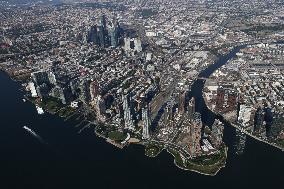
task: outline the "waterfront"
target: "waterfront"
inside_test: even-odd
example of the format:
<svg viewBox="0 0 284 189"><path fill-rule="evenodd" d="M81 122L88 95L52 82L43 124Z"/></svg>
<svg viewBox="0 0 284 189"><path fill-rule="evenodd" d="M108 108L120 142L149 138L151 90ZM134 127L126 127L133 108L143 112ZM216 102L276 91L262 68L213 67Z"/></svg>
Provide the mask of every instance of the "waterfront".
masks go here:
<svg viewBox="0 0 284 189"><path fill-rule="evenodd" d="M103 139L97 138L91 129L84 130L81 134L77 134L78 128L73 127L76 123L72 120L65 122L58 117L46 114L41 116L37 114L34 105L22 101L24 93L19 90L21 86L9 79L7 75L1 72L0 81L1 91L0 95L1 107L1 130L0 135L1 145L1 178L18 187L37 186L41 188L67 187L72 188L84 188L91 185L97 188L165 188L188 187L200 187L205 188L217 186L221 188L234 187L268 187L279 186L283 177L284 156L281 151L247 137L246 148L244 154L240 156L235 155L233 148L235 136L234 128L226 126L224 139L229 148L227 164L215 177L204 176L199 174L181 170L173 164L173 157L164 151L156 158L149 158L144 155L144 147L136 145L131 145L127 148L121 150L107 143ZM200 95L203 84L203 80L198 80L193 87L193 95L198 97L198 111L202 112L202 117L204 121L210 122L212 114L208 112ZM25 124L41 136L47 144L42 143L28 133L22 128Z"/></svg>

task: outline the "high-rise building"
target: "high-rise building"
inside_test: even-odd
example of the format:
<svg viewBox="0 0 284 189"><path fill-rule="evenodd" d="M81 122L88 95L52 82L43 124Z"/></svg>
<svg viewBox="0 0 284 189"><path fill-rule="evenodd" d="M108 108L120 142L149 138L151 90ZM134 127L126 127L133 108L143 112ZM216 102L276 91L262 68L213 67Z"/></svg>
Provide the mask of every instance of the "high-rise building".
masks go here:
<svg viewBox="0 0 284 189"><path fill-rule="evenodd" d="M80 100L84 103L87 104L89 103L91 99L90 90L90 81L85 79L81 81L81 85L79 87L80 92L79 95Z"/></svg>
<svg viewBox="0 0 284 189"><path fill-rule="evenodd" d="M147 106L143 108L142 111L142 116L143 126L143 130L142 135L144 139L148 139L150 136L149 132L151 124L149 109L149 107Z"/></svg>
<svg viewBox="0 0 284 189"><path fill-rule="evenodd" d="M48 77L50 84L55 85L57 84L57 82L55 74L51 71L49 72L48 73Z"/></svg>
<svg viewBox="0 0 284 189"><path fill-rule="evenodd" d="M41 98L49 96L49 94L52 88L56 85L56 81L55 76L53 73L54 72L41 71L37 71L39 72L33 72L31 75L33 81L36 87L36 91L39 97Z"/></svg>
<svg viewBox="0 0 284 189"><path fill-rule="evenodd" d="M189 102L188 109L189 118L192 119L193 117L194 112L195 114L195 99L193 96Z"/></svg>
<svg viewBox="0 0 284 189"><path fill-rule="evenodd" d="M99 85L97 81L92 81L90 84L90 90L91 100L93 100L98 96L100 92Z"/></svg>
<svg viewBox="0 0 284 189"><path fill-rule="evenodd" d="M135 38L134 41L134 50L137 52L141 52L142 50L142 46L141 39L139 38Z"/></svg>
<svg viewBox="0 0 284 189"><path fill-rule="evenodd" d="M55 85L54 89L53 87L50 93L51 96L60 100L62 104L66 104L67 102L66 95L65 97L65 92L63 88L57 85L56 87Z"/></svg>
<svg viewBox="0 0 284 189"><path fill-rule="evenodd" d="M131 39L129 37L125 37L127 38L124 38L124 50L126 51L130 51L131 49Z"/></svg>
<svg viewBox="0 0 284 189"><path fill-rule="evenodd" d="M264 120L266 124L265 126L266 130L266 135L268 138L272 138L276 137L277 133L275 126L273 128L273 116L272 109L268 107L266 108L265 108L264 112L265 112L264 116Z"/></svg>
<svg viewBox="0 0 284 189"><path fill-rule="evenodd" d="M189 150L190 154L194 157L199 155L201 151L200 140L201 142L201 133L202 125L201 114L197 112L195 112L193 116L193 120L190 129L190 141Z"/></svg>
<svg viewBox="0 0 284 189"><path fill-rule="evenodd" d="M179 99L178 110L179 114L183 114L185 111L185 100L186 92L185 91L181 91L179 95Z"/></svg>
<svg viewBox="0 0 284 189"><path fill-rule="evenodd" d="M223 138L223 134L224 128L223 123L216 119L215 120L212 126L212 130L211 134L212 136L212 140L211 142L213 143L214 147L218 147L222 144Z"/></svg>
<svg viewBox="0 0 284 189"><path fill-rule="evenodd" d="M217 90L216 105L215 109L218 111L223 110L223 108L225 100L225 89L221 87L220 86Z"/></svg>
<svg viewBox="0 0 284 189"><path fill-rule="evenodd" d="M259 131L261 128L263 124L264 119L263 115L263 111L261 107L258 107L255 113L254 122L254 129L255 131Z"/></svg>
<svg viewBox="0 0 284 189"><path fill-rule="evenodd" d="M109 32L107 33L109 33L110 45L113 47L117 47L119 43L119 34L120 30L118 21L115 19L114 19L111 24L109 28Z"/></svg>
<svg viewBox="0 0 284 189"><path fill-rule="evenodd" d="M111 27L109 30L110 45L113 47L117 47L118 45L118 33L116 32L118 32L116 28L115 27Z"/></svg>
<svg viewBox="0 0 284 189"><path fill-rule="evenodd" d="M133 38L128 37L124 38L124 50L128 52L131 51L129 52L136 53L134 52L138 53L142 51L142 46L141 39L139 38Z"/></svg>
<svg viewBox="0 0 284 189"><path fill-rule="evenodd" d="M36 91L39 97L41 98L48 97L51 89L51 87L45 83L44 83L40 85L39 84L36 88Z"/></svg>
<svg viewBox="0 0 284 189"><path fill-rule="evenodd" d="M106 109L105 102L103 98L102 99L101 95L98 95L94 100L93 102L95 103L93 104L94 106L97 117L100 120L104 120L105 118L104 113L105 115Z"/></svg>
<svg viewBox="0 0 284 189"><path fill-rule="evenodd" d="M32 78L35 84L39 86L40 85L45 84L43 83L47 84L51 84L50 83L48 72L44 71L39 71L37 72L33 72L31 75Z"/></svg>
<svg viewBox="0 0 284 189"><path fill-rule="evenodd" d="M246 134L245 134L240 130L236 129L236 134L235 139L234 150L237 155L238 153L238 155L243 153L245 148L246 142Z"/></svg>
<svg viewBox="0 0 284 189"><path fill-rule="evenodd" d="M173 104L172 102L168 102L168 103L164 110L163 118L163 122L165 126L166 127L172 127L173 125Z"/></svg>
<svg viewBox="0 0 284 189"><path fill-rule="evenodd" d="M234 91L229 91L228 96L227 104L228 108L227 106L227 111L232 111L237 109L237 100L238 96L236 92Z"/></svg>
<svg viewBox="0 0 284 189"><path fill-rule="evenodd" d="M97 27L95 24L93 27L92 25L88 34L88 37L87 42L89 43L93 43L98 45L98 36Z"/></svg>
<svg viewBox="0 0 284 189"><path fill-rule="evenodd" d="M105 40L105 30L103 26L102 25L98 25L97 29L98 37L98 44L97 42L98 46L99 46L103 48L106 47Z"/></svg>
<svg viewBox="0 0 284 189"><path fill-rule="evenodd" d="M127 94L128 95L123 95L122 99L123 103L124 116L125 128L125 129L133 131L135 130L134 122L132 117L130 103L129 95Z"/></svg>
<svg viewBox="0 0 284 189"><path fill-rule="evenodd" d="M106 16L104 15L103 14L100 18L99 23L105 30L106 28Z"/></svg>

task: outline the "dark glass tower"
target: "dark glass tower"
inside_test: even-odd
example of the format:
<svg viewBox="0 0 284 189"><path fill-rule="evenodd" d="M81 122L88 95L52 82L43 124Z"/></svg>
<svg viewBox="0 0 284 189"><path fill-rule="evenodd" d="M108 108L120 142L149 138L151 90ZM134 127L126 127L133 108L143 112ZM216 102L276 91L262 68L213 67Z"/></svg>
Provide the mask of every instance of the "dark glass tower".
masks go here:
<svg viewBox="0 0 284 189"><path fill-rule="evenodd" d="M261 107L258 107L258 109L256 111L254 119L254 129L255 131L259 131L261 129L263 122L263 111Z"/></svg>
<svg viewBox="0 0 284 189"><path fill-rule="evenodd" d="M98 37L97 26L95 25L93 26L92 26L90 30L88 35L88 39L87 42L89 43L93 43L98 44Z"/></svg>

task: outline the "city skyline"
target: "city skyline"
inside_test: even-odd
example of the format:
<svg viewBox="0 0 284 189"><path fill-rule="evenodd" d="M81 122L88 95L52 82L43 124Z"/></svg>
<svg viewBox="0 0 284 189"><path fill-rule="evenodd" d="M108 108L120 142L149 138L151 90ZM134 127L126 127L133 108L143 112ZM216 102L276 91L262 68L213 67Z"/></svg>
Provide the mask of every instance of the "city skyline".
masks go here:
<svg viewBox="0 0 284 189"><path fill-rule="evenodd" d="M221 0L179 1L161 0L118 0L112 1L89 1L0 1L0 69L20 83L24 91L23 102L34 105L40 116L52 115L66 121L73 120L79 121L75 127L79 134L88 131L119 149L129 148L129 145L139 145L145 147L145 156L153 158L159 157L164 150L173 157L175 165L180 169L205 175L219 176L230 160L231 149L238 155L245 154L247 137L283 152L284 148L284 63L284 3L277 0L259 0L247 1L235 0L227 1ZM235 129L233 134L236 138L233 150L225 136L229 127ZM23 129L44 143L48 143L27 125L23 125Z"/></svg>

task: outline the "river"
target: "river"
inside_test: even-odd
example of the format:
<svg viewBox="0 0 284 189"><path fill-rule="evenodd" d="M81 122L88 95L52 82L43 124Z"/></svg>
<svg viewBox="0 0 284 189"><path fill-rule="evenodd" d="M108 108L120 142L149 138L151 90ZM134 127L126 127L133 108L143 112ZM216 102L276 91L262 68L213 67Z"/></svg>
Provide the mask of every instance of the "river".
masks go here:
<svg viewBox="0 0 284 189"><path fill-rule="evenodd" d="M72 120L65 122L59 117L47 114L38 115L33 104L21 101L25 92L19 90L22 85L13 81L4 73L0 71L0 84L1 88L0 97L0 113L1 117L0 144L1 180L8 183L10 188L26 188L30 187L47 188L96 188L133 188L137 189L156 188L216 188L247 188L251 187L266 188L272 188L283 185L284 174L284 155L281 151L248 137L246 143L246 147L242 155L235 155L233 146L235 142L235 129L227 125L225 127L224 141L229 147L228 157L226 166L215 177L205 176L195 173L178 169L174 164L170 154L163 152L156 158L145 157L143 146L133 145L121 150L107 143L102 139L95 136L92 129L86 130L78 134L79 129L74 127L76 121ZM204 84L202 80L197 80L193 86L191 95L196 96L197 111L201 112L203 121L210 124L215 116L206 108L201 93ZM222 58L214 65L202 72L201 76L206 77L229 59L234 56L234 52L227 57ZM35 131L45 142L43 143L23 129L24 124Z"/></svg>

